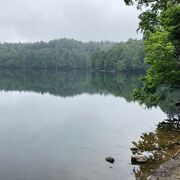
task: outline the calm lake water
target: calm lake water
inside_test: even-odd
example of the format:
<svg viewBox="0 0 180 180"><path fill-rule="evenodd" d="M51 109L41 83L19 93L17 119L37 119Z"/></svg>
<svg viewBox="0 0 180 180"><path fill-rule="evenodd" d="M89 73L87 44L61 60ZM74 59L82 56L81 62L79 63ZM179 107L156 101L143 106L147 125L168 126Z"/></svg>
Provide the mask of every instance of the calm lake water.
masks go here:
<svg viewBox="0 0 180 180"><path fill-rule="evenodd" d="M3 180L111 180L131 180L138 179L138 175L134 171L140 167L131 164L131 153L132 141L137 140L142 133L154 130L158 122L166 118L166 115L159 107L149 110L132 101L131 94L134 88L141 85L138 81L139 75L123 74L115 75L72 71L74 72L30 71L16 71L1 71L0 74L0 143L0 179ZM114 164L110 164L104 160L108 156L112 156L116 159Z"/></svg>

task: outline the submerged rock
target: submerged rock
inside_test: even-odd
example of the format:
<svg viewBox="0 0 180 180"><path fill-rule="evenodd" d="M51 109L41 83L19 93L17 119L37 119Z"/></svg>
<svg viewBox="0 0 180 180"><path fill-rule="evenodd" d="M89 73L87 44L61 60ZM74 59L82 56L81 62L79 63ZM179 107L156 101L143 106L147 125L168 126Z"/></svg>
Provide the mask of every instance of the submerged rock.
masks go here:
<svg viewBox="0 0 180 180"><path fill-rule="evenodd" d="M174 143L177 145L180 145L180 141L178 141Z"/></svg>
<svg viewBox="0 0 180 180"><path fill-rule="evenodd" d="M105 158L106 161L110 163L114 163L114 161L115 161L113 157L109 157Z"/></svg>
<svg viewBox="0 0 180 180"><path fill-rule="evenodd" d="M138 151L139 149L137 147L133 147L129 149L132 151Z"/></svg>
<svg viewBox="0 0 180 180"><path fill-rule="evenodd" d="M161 147L157 144L154 149L157 150L161 150Z"/></svg>
<svg viewBox="0 0 180 180"><path fill-rule="evenodd" d="M131 160L132 162L141 163L146 163L148 160L147 156L140 154L136 154L131 156Z"/></svg>
<svg viewBox="0 0 180 180"><path fill-rule="evenodd" d="M179 106L180 106L180 102L179 102L174 105Z"/></svg>
<svg viewBox="0 0 180 180"><path fill-rule="evenodd" d="M136 153L140 150L138 148L134 147L130 148L130 149L134 155Z"/></svg>

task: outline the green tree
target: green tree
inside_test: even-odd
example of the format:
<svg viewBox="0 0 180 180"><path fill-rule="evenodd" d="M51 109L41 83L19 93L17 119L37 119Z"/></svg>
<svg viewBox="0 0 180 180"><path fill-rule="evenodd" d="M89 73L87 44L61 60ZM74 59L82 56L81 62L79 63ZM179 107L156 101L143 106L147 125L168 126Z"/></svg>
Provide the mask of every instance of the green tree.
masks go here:
<svg viewBox="0 0 180 180"><path fill-rule="evenodd" d="M134 94L135 99L139 99L141 103L148 101L155 105L162 97L160 95L160 86L167 86L165 87L173 86L177 86L180 82L180 62L179 64L180 56L180 5L179 7L180 0L133 0L125 0L126 5L131 5L136 2L137 4L137 8L142 10L144 6L146 10L141 13L139 17L140 21L139 25L139 29L143 32L145 43L145 51L146 53L145 60L148 65L148 69L145 77L143 79L144 87L139 90L136 90Z"/></svg>

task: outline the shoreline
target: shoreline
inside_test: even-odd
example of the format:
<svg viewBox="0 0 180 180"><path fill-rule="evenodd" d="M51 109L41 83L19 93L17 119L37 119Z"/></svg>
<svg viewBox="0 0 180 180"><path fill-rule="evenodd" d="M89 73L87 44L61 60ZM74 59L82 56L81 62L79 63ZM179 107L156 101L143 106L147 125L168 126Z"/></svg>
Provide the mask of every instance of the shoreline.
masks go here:
<svg viewBox="0 0 180 180"><path fill-rule="evenodd" d="M180 148L179 151L171 158L172 159L163 164L157 169L153 175L148 178L148 180L179 180L180 178Z"/></svg>

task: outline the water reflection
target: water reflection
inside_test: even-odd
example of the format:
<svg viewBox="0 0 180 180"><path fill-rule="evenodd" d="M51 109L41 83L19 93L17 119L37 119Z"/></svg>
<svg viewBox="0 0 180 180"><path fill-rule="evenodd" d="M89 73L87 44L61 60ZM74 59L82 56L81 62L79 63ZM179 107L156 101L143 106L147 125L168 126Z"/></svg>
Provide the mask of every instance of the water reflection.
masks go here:
<svg viewBox="0 0 180 180"><path fill-rule="evenodd" d="M179 90L177 89L170 89L166 92L164 100L159 103L159 105L163 111L167 113L167 119L163 120L163 121L158 123L156 128L155 131L143 133L140 137L138 141L131 142L135 145L133 146L137 148L139 153L144 153L149 155L149 159L148 163L144 164L134 167L133 172L135 176L135 178L139 180L143 180L147 178L152 175L153 172L163 163L167 161L175 155L180 149L180 108L178 103L179 99Z"/></svg>
<svg viewBox="0 0 180 180"><path fill-rule="evenodd" d="M137 180L143 180L147 178L163 163L170 159L180 148L179 144L180 140L180 136L179 132L167 130L167 126L166 128L157 128L155 132L143 133L140 138L141 139L137 142L133 142L134 145L139 149L141 153L148 152L150 160L145 164L139 165L138 167L134 167L133 171L135 176Z"/></svg>
<svg viewBox="0 0 180 180"><path fill-rule="evenodd" d="M127 74L97 73L93 73L85 71L62 71L32 70L31 71L15 70L11 71L7 70L0 70L0 90L10 91L14 90L19 91L31 91L41 93L49 93L53 95L61 96L62 97L66 97L78 95L83 93L94 94L112 94L116 96L123 97L128 101L132 101L131 93L133 89L140 86L140 82L138 80L140 74Z"/></svg>
<svg viewBox="0 0 180 180"><path fill-rule="evenodd" d="M130 153L129 148L132 140L142 132L147 130L164 117L164 113L161 113L158 108L152 112L143 110L137 103L126 103L122 98L129 102L133 102L132 93L133 89L141 86L138 74L117 74L95 73L84 71L57 71L35 70L31 71L15 70L11 71L5 70L0 70L0 90L5 91L0 94L1 101L0 105L1 113L1 131L0 142L6 144L0 149L1 169L0 177L8 177L13 180L13 175L22 175L20 169L24 172L22 179L37 179L37 173L40 179L52 179L52 176L56 180L60 177L63 179L111 179L134 179L130 173L133 167L134 177L137 179L143 179L149 176L156 167L168 158L170 154L176 150L176 145L171 149L166 146L173 138L174 142L179 140L178 132L171 133L166 127L172 122L165 124L159 123L156 130L148 133L143 133L140 140L134 144L143 152L147 151L152 154L152 161L146 164L134 166L129 165L130 161ZM179 111L176 100L179 96L178 91L172 90L167 93L166 98L159 105L162 110L168 114L168 120L172 120L179 117ZM103 161L105 157L111 155L110 152L120 163L115 164L112 170L109 170L109 166ZM13 104L9 97L17 97L18 101ZM155 146L163 147L163 151L154 151ZM13 163L19 163L19 167L14 169ZM12 172L13 171L12 175L8 174L7 169ZM98 95L107 95L106 99ZM43 97L36 93L45 94ZM76 96L76 98L66 98ZM25 165L24 166L24 162L29 162ZM27 93L18 93L24 91ZM121 99L114 97L122 97ZM155 123L155 116L157 119Z"/></svg>

